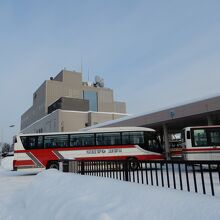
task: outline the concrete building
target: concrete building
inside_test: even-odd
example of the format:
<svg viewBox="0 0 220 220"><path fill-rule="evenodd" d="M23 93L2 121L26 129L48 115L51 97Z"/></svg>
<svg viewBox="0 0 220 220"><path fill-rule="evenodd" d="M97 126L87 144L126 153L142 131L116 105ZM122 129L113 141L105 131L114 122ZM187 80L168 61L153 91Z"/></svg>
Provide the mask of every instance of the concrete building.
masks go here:
<svg viewBox="0 0 220 220"><path fill-rule="evenodd" d="M82 128L103 122L120 118L127 115L126 112L126 103L114 101L113 90L108 88L105 88L103 82L99 83L96 79L96 83L82 82L82 74L77 72L62 70L55 78L51 77L50 80L46 80L33 94L33 104L21 117L21 132L25 133L42 132L76 131Z"/></svg>

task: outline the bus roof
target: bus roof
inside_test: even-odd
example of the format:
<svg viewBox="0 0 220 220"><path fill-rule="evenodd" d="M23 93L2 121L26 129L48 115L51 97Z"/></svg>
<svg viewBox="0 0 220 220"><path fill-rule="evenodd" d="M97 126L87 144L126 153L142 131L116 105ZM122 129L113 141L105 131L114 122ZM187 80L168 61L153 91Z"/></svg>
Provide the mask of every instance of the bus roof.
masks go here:
<svg viewBox="0 0 220 220"><path fill-rule="evenodd" d="M189 129L193 129L198 128L196 129L202 128L200 129L205 128L220 128L220 125L207 125L203 126L197 126L185 127L184 129L188 130Z"/></svg>
<svg viewBox="0 0 220 220"><path fill-rule="evenodd" d="M22 136L33 136L50 135L67 134L82 134L97 133L114 132L119 132L134 131L132 132L139 131L146 131L155 132L155 130L150 128L140 127L107 127L105 128L98 128L92 129L85 131L63 132L59 132L41 133L29 133L25 134L21 133L17 135Z"/></svg>

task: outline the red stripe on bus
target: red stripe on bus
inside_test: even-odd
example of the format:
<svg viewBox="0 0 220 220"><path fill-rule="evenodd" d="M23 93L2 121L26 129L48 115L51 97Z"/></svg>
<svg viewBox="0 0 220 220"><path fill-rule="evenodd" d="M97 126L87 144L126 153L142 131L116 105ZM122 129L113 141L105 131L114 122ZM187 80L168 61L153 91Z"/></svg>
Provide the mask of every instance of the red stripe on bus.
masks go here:
<svg viewBox="0 0 220 220"><path fill-rule="evenodd" d="M91 150L95 149L93 150L98 149L113 149L117 148L117 149L121 148L125 149L123 148L135 148L135 146L133 145L115 145L113 146L93 146L83 147L67 148L57 148L58 151L61 151L74 150L72 151L77 150Z"/></svg>
<svg viewBox="0 0 220 220"><path fill-rule="evenodd" d="M53 153L54 152L52 151L56 149L45 149L43 151L41 150L32 150L28 152L30 152L34 155L35 159L37 159L42 165L46 167L49 160L50 161L56 161L60 159L62 159L58 157L58 156Z"/></svg>
<svg viewBox="0 0 220 220"><path fill-rule="evenodd" d="M79 157L75 159L78 160L125 160L129 158L135 158L139 160L164 160L165 158L164 156L160 155L134 155L130 156L108 156L92 157Z"/></svg>
<svg viewBox="0 0 220 220"><path fill-rule="evenodd" d="M15 150L15 153L24 153L28 152L43 151L47 150L54 151L52 150L63 151L71 151L82 150L103 149L111 149L118 148L116 149L121 148L135 148L135 145L115 145L113 146L96 146L80 147L74 147L68 148L70 147L65 147L59 148L61 147L53 148L49 148L43 149L45 148L38 149L22 150Z"/></svg>
<svg viewBox="0 0 220 220"><path fill-rule="evenodd" d="M35 160L37 160L37 162L45 167L47 166L48 161L52 161L50 160L56 161L60 159L62 159L58 157L58 156L53 153L54 152L52 151L56 149L43 149L41 150L19 150L19 152L14 151L16 152L14 153L31 153ZM23 160L16 160L16 162L21 161ZM31 160L25 160L28 161L33 161ZM34 161L33 163L35 164Z"/></svg>
<svg viewBox="0 0 220 220"><path fill-rule="evenodd" d="M139 160L163 160L166 158L162 155L137 155L139 156L134 156Z"/></svg>
<svg viewBox="0 0 220 220"><path fill-rule="evenodd" d="M16 160L14 165L15 167L20 166L31 166L35 165L33 161L31 160Z"/></svg>
<svg viewBox="0 0 220 220"><path fill-rule="evenodd" d="M220 151L220 148L194 148L192 149L184 149L181 151L185 152L198 151Z"/></svg>

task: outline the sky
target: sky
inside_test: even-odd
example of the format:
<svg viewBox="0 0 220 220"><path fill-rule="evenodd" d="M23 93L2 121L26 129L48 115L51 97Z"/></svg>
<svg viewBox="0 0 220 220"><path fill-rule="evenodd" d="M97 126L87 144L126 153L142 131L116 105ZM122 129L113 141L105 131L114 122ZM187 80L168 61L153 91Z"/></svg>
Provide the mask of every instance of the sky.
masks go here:
<svg viewBox="0 0 220 220"><path fill-rule="evenodd" d="M182 1L176 0L113 0L109 1L99 0L40 0L36 1L24 0L2 0L0 4L0 96L1 103L0 118L1 140L11 142L12 136L20 131L20 117L32 104L33 93L43 82L52 76L56 76L62 69L81 71L81 62L84 81L93 81L96 74L105 79L105 86L113 89L115 100L127 102L127 113L133 114L151 111L220 94L220 12L220 0L186 0ZM15 127L10 128L13 123Z"/></svg>

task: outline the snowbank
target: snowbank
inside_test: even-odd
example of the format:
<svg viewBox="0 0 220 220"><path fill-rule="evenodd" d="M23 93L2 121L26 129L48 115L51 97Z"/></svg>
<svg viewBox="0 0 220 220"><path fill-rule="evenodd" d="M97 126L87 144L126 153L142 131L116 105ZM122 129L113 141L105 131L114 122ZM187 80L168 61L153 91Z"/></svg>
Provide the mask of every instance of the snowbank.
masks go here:
<svg viewBox="0 0 220 220"><path fill-rule="evenodd" d="M207 220L209 219L216 220L220 218L220 199L214 197L201 195L174 190L131 183L123 182L115 180L89 176L82 176L74 174L65 174L55 170L47 170L35 176L33 181L23 190L15 193L6 203L0 205L0 219L3 220L60 220L64 219L79 220L156 220L164 219L171 220L198 220Z"/></svg>
<svg viewBox="0 0 220 220"><path fill-rule="evenodd" d="M1 164L1 168L3 168L5 170L12 170L13 168L13 160L14 156L8 156L10 157L6 157L2 158Z"/></svg>

